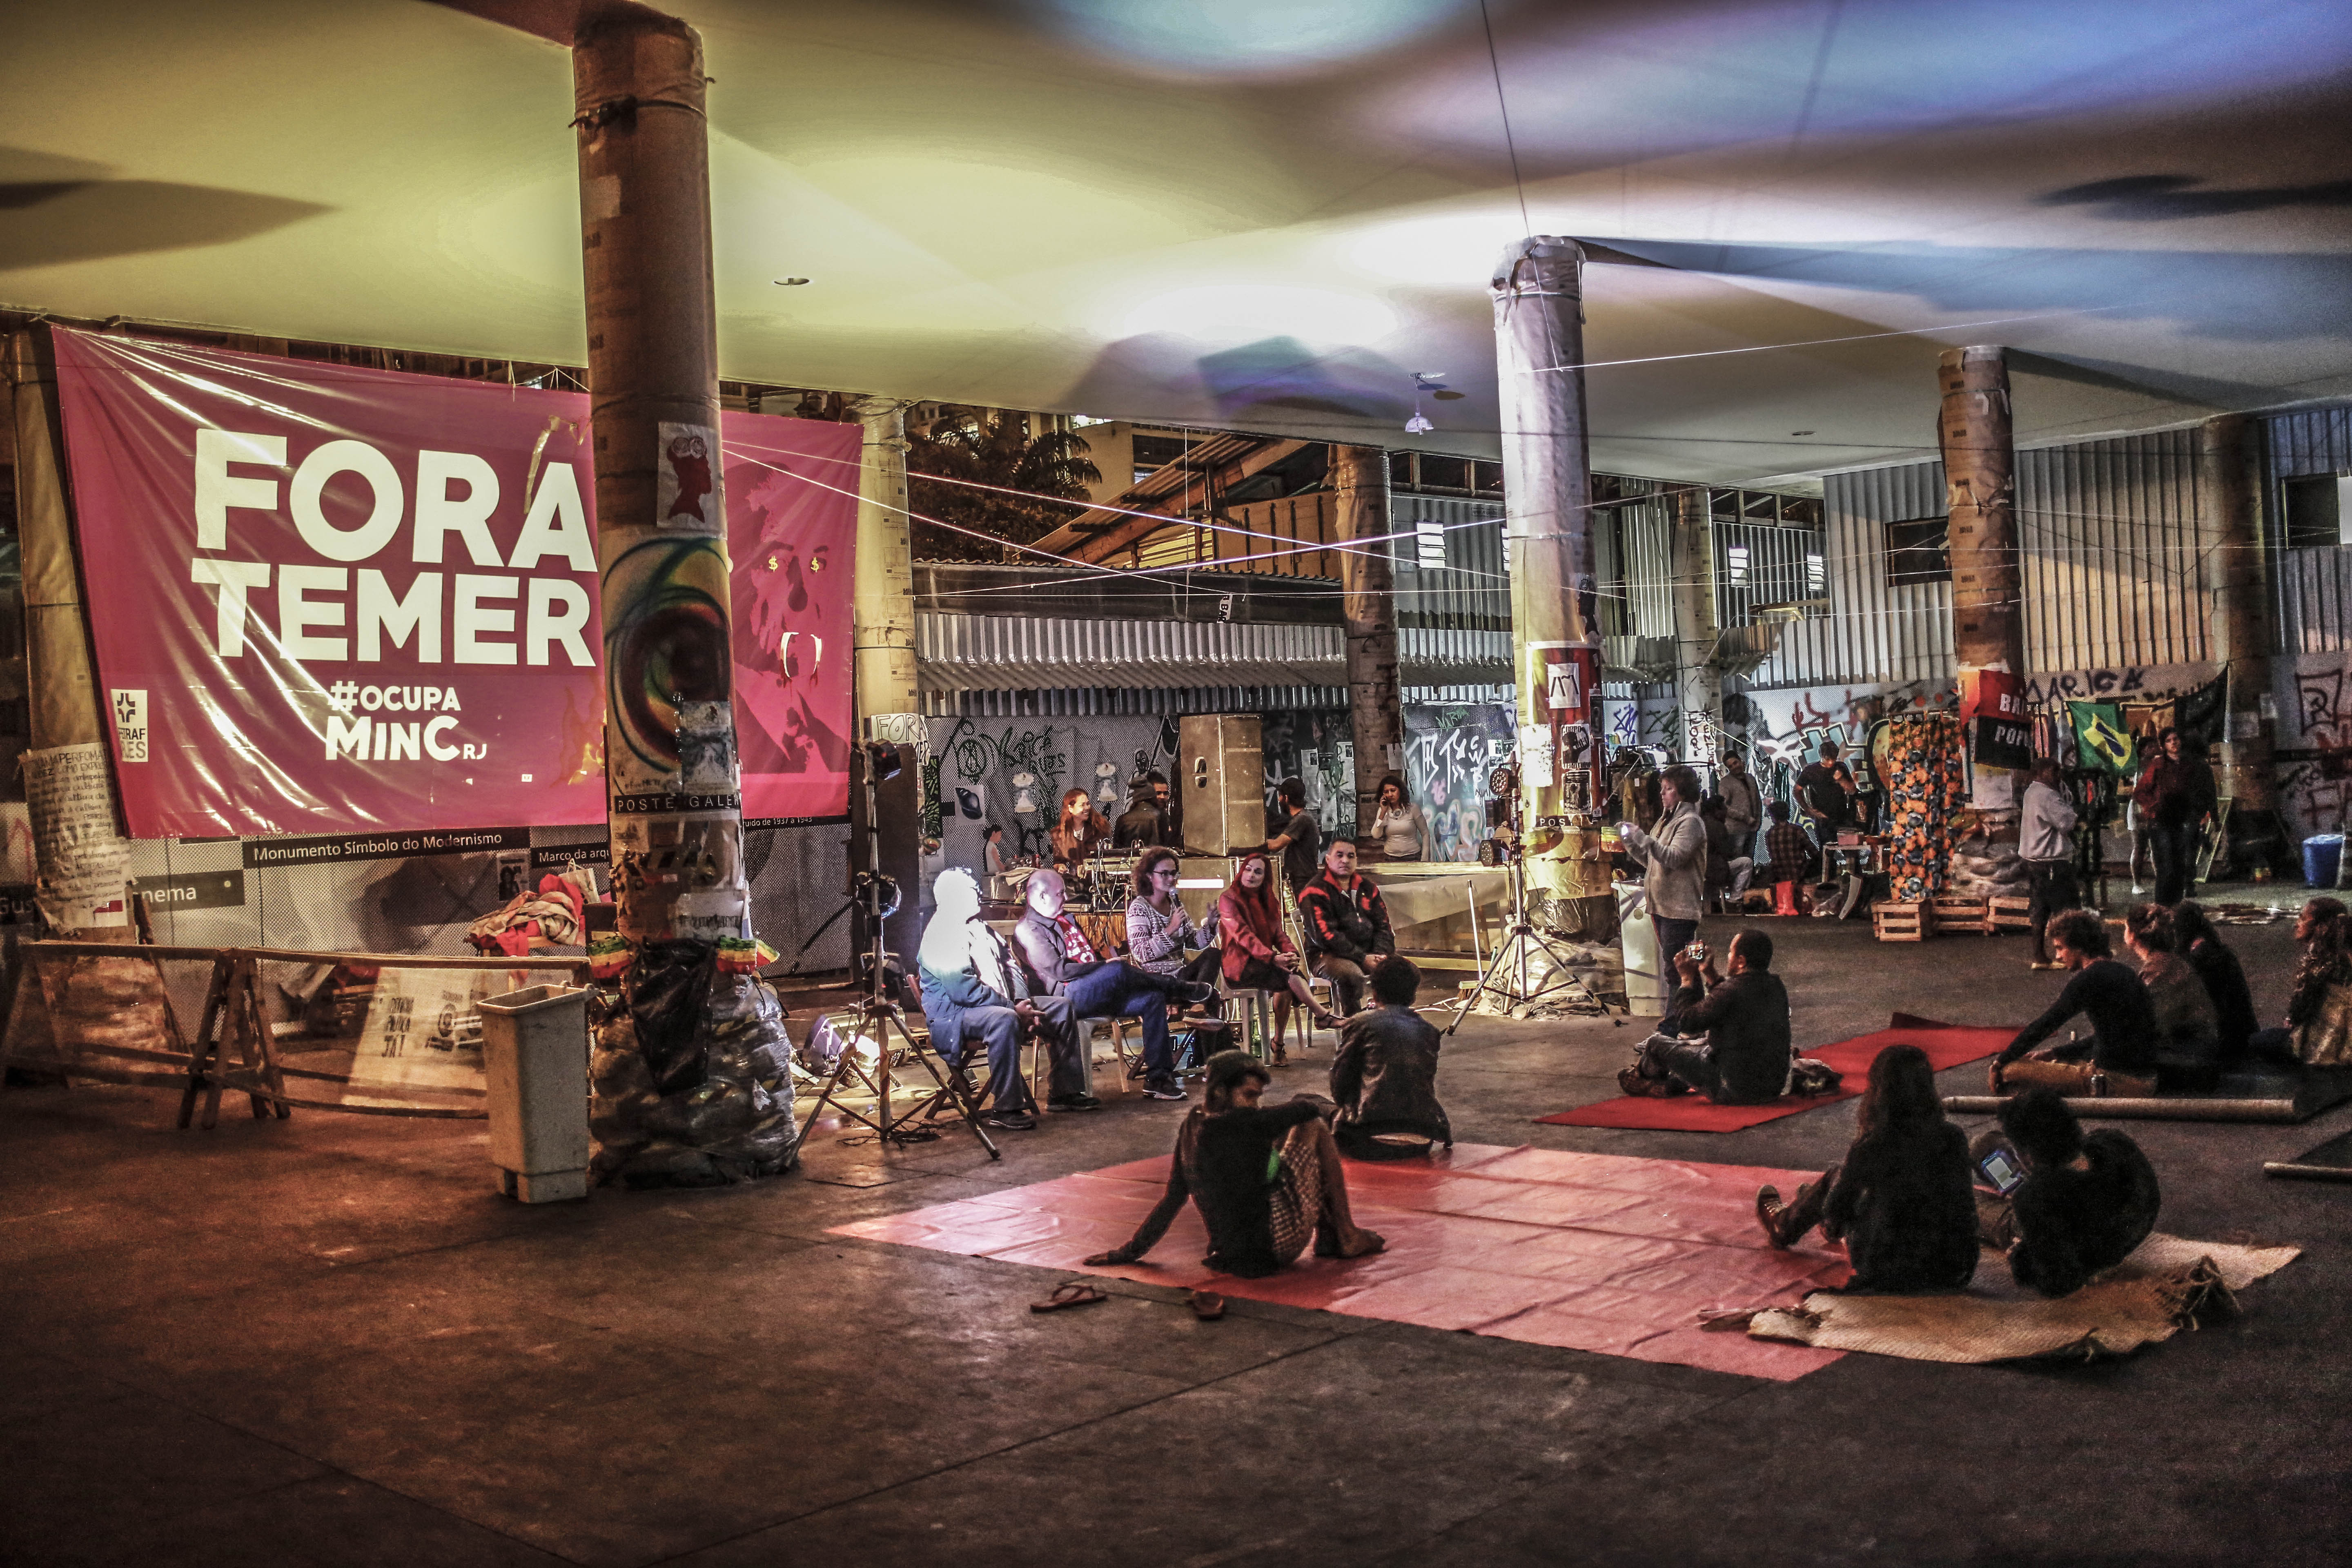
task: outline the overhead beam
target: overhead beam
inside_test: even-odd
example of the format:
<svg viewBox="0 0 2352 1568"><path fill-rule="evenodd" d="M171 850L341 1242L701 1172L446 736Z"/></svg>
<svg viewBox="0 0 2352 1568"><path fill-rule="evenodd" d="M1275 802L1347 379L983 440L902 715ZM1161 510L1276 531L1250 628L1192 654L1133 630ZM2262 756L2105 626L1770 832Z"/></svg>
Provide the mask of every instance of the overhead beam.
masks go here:
<svg viewBox="0 0 2352 1568"><path fill-rule="evenodd" d="M1138 517L1130 510L1094 508L1055 531L1055 536L1101 531L1074 542L1066 552L1087 563L1100 563L1171 523L1184 521L1182 513L1198 493L1203 504L1211 492L1223 492L1306 448L1307 441L1280 439L1270 440L1205 473L1187 472L1183 483L1172 496L1146 498L1171 510ZM1181 461L1155 471L1155 476L1185 468ZM1046 541L1039 542L1045 548L1057 548ZM1124 502L1133 493L1132 489L1119 499Z"/></svg>

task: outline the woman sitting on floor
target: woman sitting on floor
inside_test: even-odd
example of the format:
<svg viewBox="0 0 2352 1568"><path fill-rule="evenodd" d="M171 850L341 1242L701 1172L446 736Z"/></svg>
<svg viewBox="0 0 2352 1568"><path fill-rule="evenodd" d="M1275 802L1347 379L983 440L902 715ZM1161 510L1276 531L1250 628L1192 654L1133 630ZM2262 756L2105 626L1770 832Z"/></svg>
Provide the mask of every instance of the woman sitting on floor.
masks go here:
<svg viewBox="0 0 2352 1568"><path fill-rule="evenodd" d="M2294 934L2305 945L2297 967L2284 1026L2260 1030L2250 1042L2254 1056L2312 1066L2352 1066L2352 914L2344 902L2328 896L2309 900L2299 917Z"/></svg>
<svg viewBox="0 0 2352 1568"><path fill-rule="evenodd" d="M2158 1032L2159 1090L2172 1092L2209 1093L2219 1083L2219 1027L2210 997L2203 981L2179 952L2173 910L2161 904L2145 903L2130 908L2126 916L2126 943L2140 964L2140 980L2148 991Z"/></svg>
<svg viewBox="0 0 2352 1568"><path fill-rule="evenodd" d="M1979 1251L1967 1138L1943 1114L1929 1058L1916 1046L1895 1045L1882 1050L1872 1063L1857 1117L1858 1133L1843 1163L1800 1189L1793 1203L1782 1204L1776 1187L1767 1184L1757 1193L1757 1215L1773 1247L1789 1248L1817 1223L1827 1240L1844 1239L1854 1273L1843 1292L1860 1294L1926 1293L1962 1289L1973 1276Z"/></svg>
<svg viewBox="0 0 2352 1568"><path fill-rule="evenodd" d="M1180 1129L1170 1179L1161 1199L1124 1247L1086 1259L1093 1267L1135 1263L1158 1244L1189 1196L1201 1212L1209 1234L1208 1268L1244 1278L1270 1276L1297 1258L1312 1241L1318 1257L1354 1258L1381 1251L1384 1238L1353 1224L1339 1153L1326 1117L1330 1102L1302 1097L1268 1109L1259 1103L1271 1080L1265 1067L1243 1050L1213 1056L1205 1070L1205 1104L1190 1110Z"/></svg>
<svg viewBox="0 0 2352 1568"><path fill-rule="evenodd" d="M1267 853L1253 849L1241 858L1232 884L1220 895L1218 908L1223 973L1229 987L1271 993L1273 1000L1272 1058L1275 1066L1287 1065L1284 1047L1292 1002L1306 1005L1318 1026L1337 1030L1343 1019L1317 1004L1302 970L1300 957L1286 933Z"/></svg>
<svg viewBox="0 0 2352 1568"><path fill-rule="evenodd" d="M2248 983L2238 957L2224 942L2200 904L2186 900L2172 908L2179 952L2204 984L2217 1017L2220 1061L2225 1066L2242 1060L2248 1053L2250 1041L2260 1026Z"/></svg>

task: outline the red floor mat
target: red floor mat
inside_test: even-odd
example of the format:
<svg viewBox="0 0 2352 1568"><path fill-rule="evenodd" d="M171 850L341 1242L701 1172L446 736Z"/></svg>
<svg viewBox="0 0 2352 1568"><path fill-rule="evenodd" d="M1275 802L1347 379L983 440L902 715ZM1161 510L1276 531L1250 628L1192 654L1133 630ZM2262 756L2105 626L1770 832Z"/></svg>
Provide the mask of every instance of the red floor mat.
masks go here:
<svg viewBox="0 0 2352 1568"><path fill-rule="evenodd" d="M1386 1252L1349 1261L1307 1258L1271 1279L1244 1280L1214 1274L1199 1261L1207 1241L1196 1211L1188 1206L1147 1262L1090 1270L1082 1258L1121 1244L1159 1197L1169 1163L1161 1156L837 1228L835 1234L1186 1288L1209 1283L1229 1296L1788 1381L1837 1359L1837 1353L1699 1329L1702 1310L1788 1301L1849 1274L1843 1254L1823 1248L1774 1252L1764 1244L1752 1213L1755 1187L1769 1181L1789 1191L1815 1173L1465 1143L1435 1161L1347 1165L1358 1221L1386 1237Z"/></svg>
<svg viewBox="0 0 2352 1568"><path fill-rule="evenodd" d="M1897 1026L1808 1051L1804 1054L1824 1061L1844 1075L1840 1093L1832 1096L1782 1099L1758 1106L1718 1106L1696 1094L1663 1099L1623 1096L1535 1119L1541 1123L1570 1126L1720 1132L1733 1131L1857 1096L1864 1086L1871 1062L1887 1046L1907 1043L1921 1047L1937 1071L1990 1056L2003 1048L2016 1033L2012 1029L1960 1027L1921 1021L1913 1025L1897 1014Z"/></svg>

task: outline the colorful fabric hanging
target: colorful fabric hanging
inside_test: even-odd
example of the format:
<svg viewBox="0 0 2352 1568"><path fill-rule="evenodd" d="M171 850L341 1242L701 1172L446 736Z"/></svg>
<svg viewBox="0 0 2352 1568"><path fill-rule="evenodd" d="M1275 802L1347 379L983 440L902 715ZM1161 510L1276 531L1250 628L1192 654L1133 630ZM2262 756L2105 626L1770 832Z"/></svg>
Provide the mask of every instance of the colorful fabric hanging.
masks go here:
<svg viewBox="0 0 2352 1568"><path fill-rule="evenodd" d="M1885 864L1895 901L1922 902L1946 885L1953 823L1966 804L1965 733L1959 719L1949 713L1901 714L1888 723L1885 771L1889 817Z"/></svg>

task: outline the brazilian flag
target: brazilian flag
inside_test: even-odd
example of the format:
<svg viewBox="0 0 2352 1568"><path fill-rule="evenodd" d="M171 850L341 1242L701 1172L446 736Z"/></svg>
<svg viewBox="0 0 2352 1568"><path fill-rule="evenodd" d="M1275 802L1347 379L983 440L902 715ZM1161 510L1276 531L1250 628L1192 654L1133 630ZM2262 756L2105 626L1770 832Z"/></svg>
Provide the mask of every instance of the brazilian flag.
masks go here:
<svg viewBox="0 0 2352 1568"><path fill-rule="evenodd" d="M2067 705L2074 730L2081 766L2098 769L2126 776L2132 769L2136 744L2116 704L2087 701L2069 701Z"/></svg>

